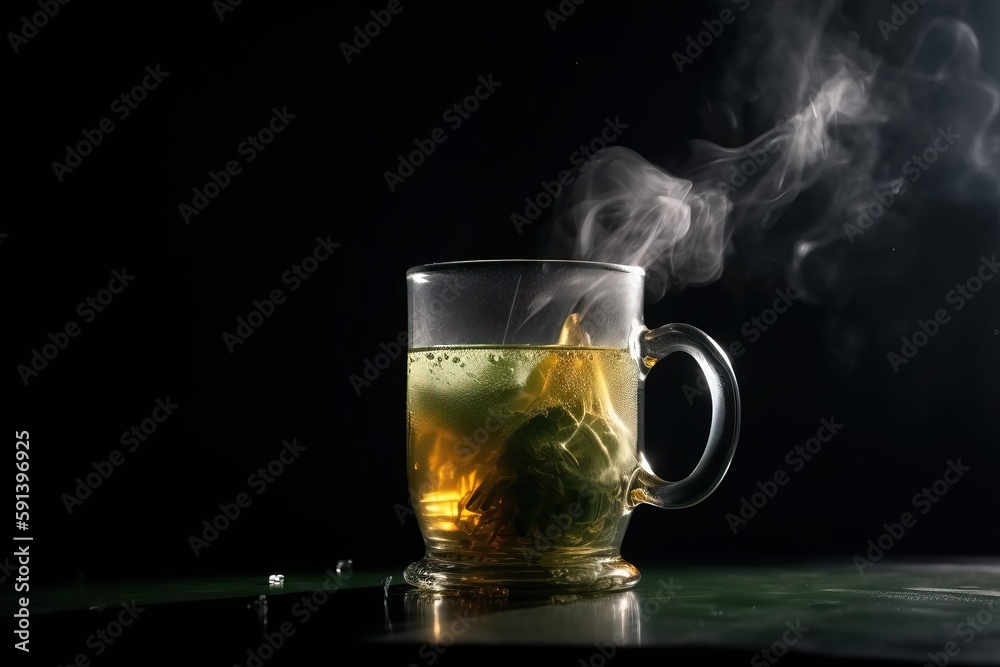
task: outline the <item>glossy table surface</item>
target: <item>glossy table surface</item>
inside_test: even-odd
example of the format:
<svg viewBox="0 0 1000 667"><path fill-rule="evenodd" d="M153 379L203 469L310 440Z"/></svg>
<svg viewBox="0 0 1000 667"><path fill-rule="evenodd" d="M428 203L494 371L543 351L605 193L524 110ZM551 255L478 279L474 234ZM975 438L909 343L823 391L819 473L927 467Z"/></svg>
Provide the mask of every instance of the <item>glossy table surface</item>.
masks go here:
<svg viewBox="0 0 1000 667"><path fill-rule="evenodd" d="M630 591L590 596L480 598L420 592L402 582L401 571L354 571L349 577L327 572L286 573L280 586L268 584L268 575L120 582L92 582L34 589L30 597L32 664L132 663L160 654L177 657L197 651L198 664L252 665L275 664L354 664L345 657L360 649L377 664L426 665L511 662L577 665L644 664L673 657L691 662L715 653L725 662L756 665L856 661L914 664L1000 664L1000 561L878 563L861 573L848 561L786 565L645 567L642 581ZM15 603L8 588L3 597L4 614L13 613Z"/></svg>

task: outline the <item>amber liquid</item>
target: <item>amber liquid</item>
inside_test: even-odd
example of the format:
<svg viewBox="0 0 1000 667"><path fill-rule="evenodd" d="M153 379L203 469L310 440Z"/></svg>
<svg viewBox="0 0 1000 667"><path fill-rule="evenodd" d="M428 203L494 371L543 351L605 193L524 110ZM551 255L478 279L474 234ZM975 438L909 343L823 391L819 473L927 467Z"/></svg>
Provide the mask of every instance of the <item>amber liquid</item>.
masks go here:
<svg viewBox="0 0 1000 667"><path fill-rule="evenodd" d="M617 554L630 514L625 501L630 476L636 468L638 363L626 349L563 346L515 347L438 347L411 351L408 356L408 476L412 501L430 555L452 560L552 562L601 554Z"/></svg>

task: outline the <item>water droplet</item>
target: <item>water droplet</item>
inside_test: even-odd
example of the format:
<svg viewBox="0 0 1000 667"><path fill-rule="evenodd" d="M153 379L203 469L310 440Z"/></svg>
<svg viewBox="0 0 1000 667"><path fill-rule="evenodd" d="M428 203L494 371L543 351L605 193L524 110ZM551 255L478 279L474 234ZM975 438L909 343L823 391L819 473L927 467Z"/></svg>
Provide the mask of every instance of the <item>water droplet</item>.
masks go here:
<svg viewBox="0 0 1000 667"><path fill-rule="evenodd" d="M428 352L426 355L427 358L431 360L435 359L434 358L434 353L432 352Z"/></svg>
<svg viewBox="0 0 1000 667"><path fill-rule="evenodd" d="M460 362L460 358L456 356L452 358L453 363L458 363Z"/></svg>
<svg viewBox="0 0 1000 667"><path fill-rule="evenodd" d="M268 609L267 600L265 595L260 595L258 599L251 604L246 606L256 613L258 618L258 626L261 631L266 631L268 624Z"/></svg>
<svg viewBox="0 0 1000 667"><path fill-rule="evenodd" d="M336 573L341 577L346 579L351 577L353 574L353 559L345 559L337 561L336 569Z"/></svg>
<svg viewBox="0 0 1000 667"><path fill-rule="evenodd" d="M445 352L443 356L445 360L449 359L449 354Z"/></svg>
<svg viewBox="0 0 1000 667"><path fill-rule="evenodd" d="M383 579L381 583L382 583L384 594L384 598L387 598L390 585L392 580L392 576L390 575Z"/></svg>

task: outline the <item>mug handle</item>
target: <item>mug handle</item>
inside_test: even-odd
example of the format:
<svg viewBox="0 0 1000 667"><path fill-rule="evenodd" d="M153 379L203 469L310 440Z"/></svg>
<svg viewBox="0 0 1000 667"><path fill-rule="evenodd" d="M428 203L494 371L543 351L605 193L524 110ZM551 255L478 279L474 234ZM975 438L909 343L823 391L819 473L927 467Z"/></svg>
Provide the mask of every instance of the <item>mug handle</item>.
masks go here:
<svg viewBox="0 0 1000 667"><path fill-rule="evenodd" d="M639 346L646 367L650 368L658 361L675 352L685 352L697 362L707 379L712 401L712 415L709 437L700 461L690 475L676 482L665 481L654 474L644 465L638 466L633 476L629 494L633 506L643 503L665 508L680 508L692 506L702 501L716 489L727 472L735 452L740 428L741 410L738 385L728 358L720 346L701 330L686 324L673 323L653 330L643 328L640 334Z"/></svg>

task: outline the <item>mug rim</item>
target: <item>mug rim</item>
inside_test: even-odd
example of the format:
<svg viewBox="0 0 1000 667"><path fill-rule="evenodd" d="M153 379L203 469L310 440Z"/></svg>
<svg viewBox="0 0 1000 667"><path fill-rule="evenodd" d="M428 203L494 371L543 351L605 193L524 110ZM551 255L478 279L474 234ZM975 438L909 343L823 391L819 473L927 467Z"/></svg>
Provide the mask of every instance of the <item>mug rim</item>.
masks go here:
<svg viewBox="0 0 1000 667"><path fill-rule="evenodd" d="M407 278L416 273L424 273L453 268L459 268L469 266L494 264L510 266L522 265L535 266L545 264L552 264L572 266L584 269L601 269L644 276L646 272L641 266L584 260L548 259L484 259L482 260L458 260L424 264L411 267L406 272Z"/></svg>

